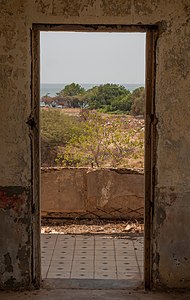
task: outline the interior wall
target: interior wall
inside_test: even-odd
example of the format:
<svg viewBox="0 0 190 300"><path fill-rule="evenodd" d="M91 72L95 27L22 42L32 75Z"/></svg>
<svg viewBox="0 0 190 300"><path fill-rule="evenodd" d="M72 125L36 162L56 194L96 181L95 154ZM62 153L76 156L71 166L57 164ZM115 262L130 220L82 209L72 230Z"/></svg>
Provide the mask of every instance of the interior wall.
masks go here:
<svg viewBox="0 0 190 300"><path fill-rule="evenodd" d="M139 1L133 0L72 0L1 0L0 5L0 93L1 100L0 119L1 128L0 133L0 227L1 231L0 240L0 289L29 288L33 286L38 275L32 268L32 214L35 210L32 206L32 166L31 129L28 122L32 113L31 98L31 31L33 23L62 24L123 24L158 25L159 31L156 52L156 86L155 97L157 124L157 161L155 169L156 174L153 222L153 236L152 279L154 288L188 288L190 283L190 260L189 256L190 238L189 228L190 222L189 216L190 212L190 170L189 166L190 138L189 131L190 109L190 72L190 5L189 0L143 0Z"/></svg>

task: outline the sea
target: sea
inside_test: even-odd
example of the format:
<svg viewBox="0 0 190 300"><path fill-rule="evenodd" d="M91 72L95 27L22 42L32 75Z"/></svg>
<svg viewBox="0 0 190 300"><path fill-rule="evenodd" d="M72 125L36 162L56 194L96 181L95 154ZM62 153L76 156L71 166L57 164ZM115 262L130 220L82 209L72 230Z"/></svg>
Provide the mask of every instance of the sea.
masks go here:
<svg viewBox="0 0 190 300"><path fill-rule="evenodd" d="M47 95L47 94L52 97L56 96L56 92L57 93L63 89L64 89L65 86L69 84L70 83L62 83L64 84L58 83L41 83L40 86L40 97ZM131 92L137 88L142 87L146 86L145 85L144 83L128 84L124 83L124 84L121 83L120 85L124 86L127 89L131 91ZM90 83L78 83L86 90L87 90L95 86L98 86L102 84L103 83L98 84Z"/></svg>

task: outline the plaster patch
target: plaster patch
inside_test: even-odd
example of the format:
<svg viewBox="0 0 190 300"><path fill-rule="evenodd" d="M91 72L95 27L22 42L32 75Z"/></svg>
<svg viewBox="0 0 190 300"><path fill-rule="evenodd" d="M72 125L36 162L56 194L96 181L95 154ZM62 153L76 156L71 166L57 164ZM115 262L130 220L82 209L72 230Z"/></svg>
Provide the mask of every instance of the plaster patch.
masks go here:
<svg viewBox="0 0 190 300"><path fill-rule="evenodd" d="M106 205L108 203L110 196L111 181L108 181L107 185L103 187L101 191L101 196L102 194L100 201L100 206L102 207Z"/></svg>

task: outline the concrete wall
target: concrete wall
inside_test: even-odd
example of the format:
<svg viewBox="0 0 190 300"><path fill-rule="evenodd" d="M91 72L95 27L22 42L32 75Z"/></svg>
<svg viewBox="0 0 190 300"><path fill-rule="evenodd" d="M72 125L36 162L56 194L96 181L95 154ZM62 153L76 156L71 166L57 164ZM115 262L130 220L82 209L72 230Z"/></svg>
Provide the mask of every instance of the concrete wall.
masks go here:
<svg viewBox="0 0 190 300"><path fill-rule="evenodd" d="M41 171L41 208L42 216L49 216L73 218L77 217L84 218L106 218L110 219L121 218L142 218L144 215L144 176L140 173L123 169L119 170L111 169L105 169L95 170L86 168L43 168Z"/></svg>
<svg viewBox="0 0 190 300"><path fill-rule="evenodd" d="M156 52L156 75L155 107L157 120L157 152L155 169L156 173L153 224L153 274L152 280L155 288L176 287L190 287L190 258L189 254L190 242L190 167L190 124L190 71L190 0L117 0L72 0L0 0L0 96L1 100L0 115L0 171L0 227L1 231L0 240L0 288L6 289L21 288L28 288L33 285L37 274L31 267L34 258L32 250L31 234L33 230L32 213L35 209L32 205L32 183L31 134L27 121L31 113L31 33L32 23L73 24L130 24L158 25L159 31Z"/></svg>

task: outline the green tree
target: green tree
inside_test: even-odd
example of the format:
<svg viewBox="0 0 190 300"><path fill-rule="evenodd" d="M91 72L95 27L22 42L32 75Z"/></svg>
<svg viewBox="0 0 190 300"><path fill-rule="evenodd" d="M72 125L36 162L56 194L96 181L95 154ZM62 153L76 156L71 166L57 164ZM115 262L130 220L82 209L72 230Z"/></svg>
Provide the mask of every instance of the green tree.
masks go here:
<svg viewBox="0 0 190 300"><path fill-rule="evenodd" d="M41 155L42 165L55 165L55 160L57 156L58 149L64 148L66 144L70 141L72 137L76 135L80 135L81 128L78 118L66 115L62 112L53 108L43 109L41 111Z"/></svg>
<svg viewBox="0 0 190 300"><path fill-rule="evenodd" d="M129 113L131 109L132 102L131 101L131 97L130 99L129 95L124 95L126 96L120 96L114 99L113 100L111 103L112 104L108 107L107 111L116 111L127 112Z"/></svg>
<svg viewBox="0 0 190 300"><path fill-rule="evenodd" d="M126 87L116 84L105 84L103 85L102 85L94 87L86 92L86 96L88 100L89 106L91 109L95 109L105 107L111 104L113 100L121 96L123 96L123 97L129 94L130 93L129 91L124 88Z"/></svg>
<svg viewBox="0 0 190 300"><path fill-rule="evenodd" d="M69 107L76 108L81 108L85 107L86 103L86 101L84 97L85 93L85 89L78 84L74 83L72 83L70 84L65 86L65 88L58 92L56 97L59 104L61 101L62 103L66 102L69 106Z"/></svg>
<svg viewBox="0 0 190 300"><path fill-rule="evenodd" d="M85 91L85 89L78 84L74 83L72 83L70 84L65 86L64 89L63 89L57 93L57 96L62 96L60 97L69 96L76 96L84 93Z"/></svg>
<svg viewBox="0 0 190 300"><path fill-rule="evenodd" d="M138 115L144 115L145 107L145 91L144 87L140 87L140 88L135 89L131 95L130 98L132 104L131 105L131 114L135 116Z"/></svg>

